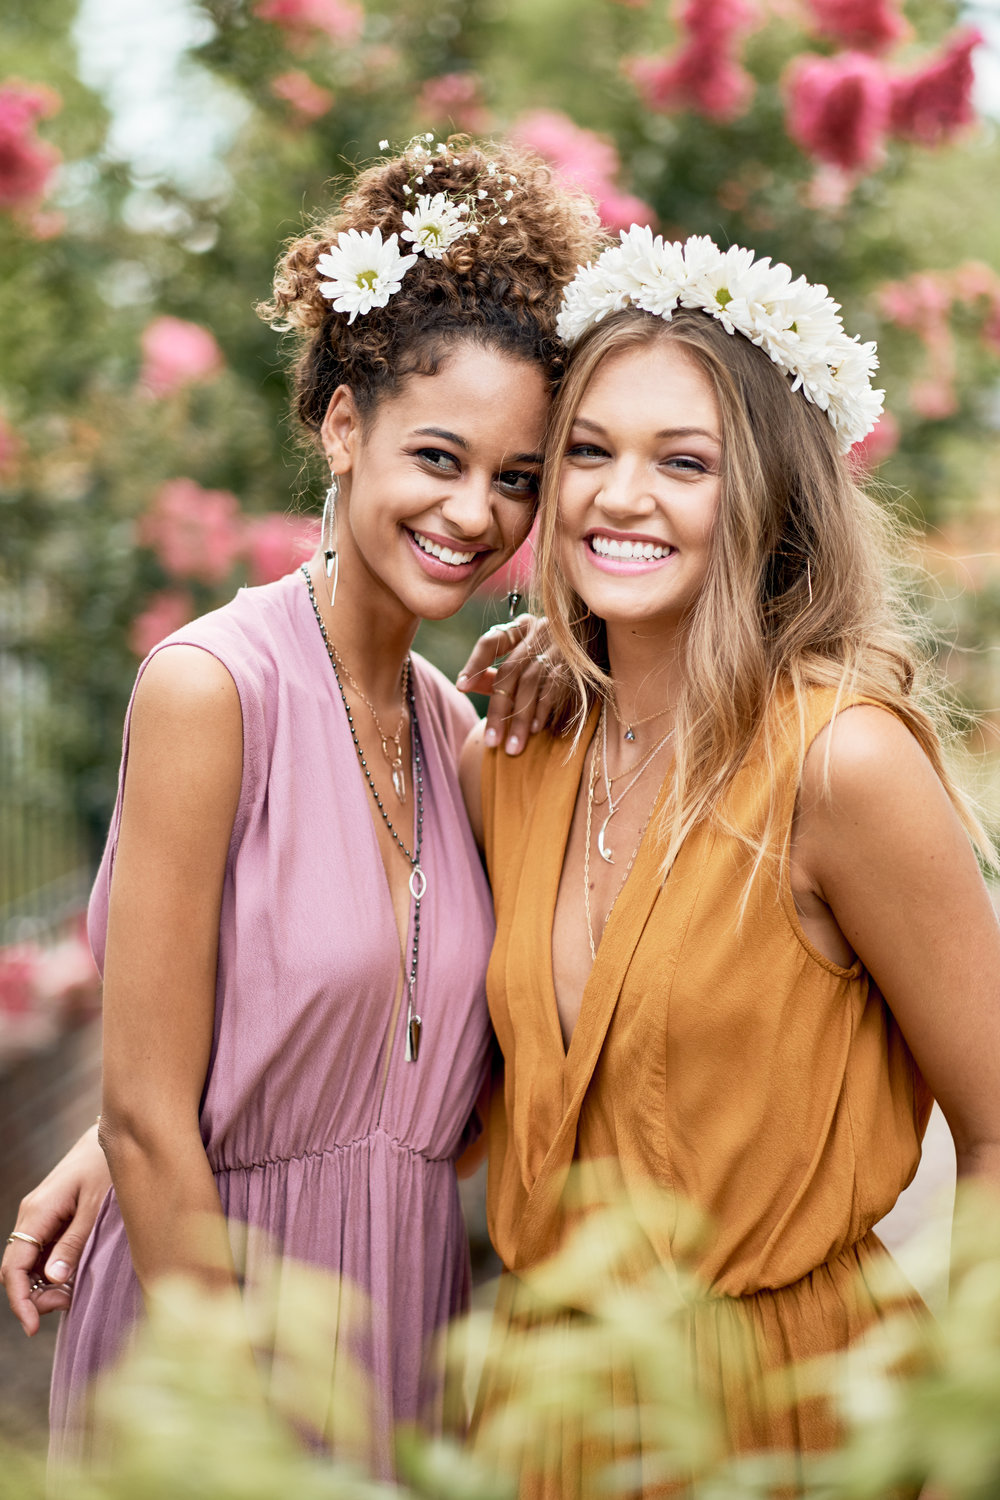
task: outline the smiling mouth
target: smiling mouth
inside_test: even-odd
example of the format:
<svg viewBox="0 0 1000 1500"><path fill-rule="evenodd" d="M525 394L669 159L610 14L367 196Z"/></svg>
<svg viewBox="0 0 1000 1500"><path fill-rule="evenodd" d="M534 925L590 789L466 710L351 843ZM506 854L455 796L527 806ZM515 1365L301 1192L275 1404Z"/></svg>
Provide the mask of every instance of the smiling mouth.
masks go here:
<svg viewBox="0 0 1000 1500"><path fill-rule="evenodd" d="M614 538L604 535L596 534L587 537L587 543L591 551L598 556L618 560L629 560L648 561L659 560L668 556L676 550L668 544Z"/></svg>
<svg viewBox="0 0 1000 1500"><path fill-rule="evenodd" d="M411 530L410 534L419 548L426 553L439 561L452 566L465 566L474 561L482 555L480 549L468 551L459 551L446 546L415 530Z"/></svg>

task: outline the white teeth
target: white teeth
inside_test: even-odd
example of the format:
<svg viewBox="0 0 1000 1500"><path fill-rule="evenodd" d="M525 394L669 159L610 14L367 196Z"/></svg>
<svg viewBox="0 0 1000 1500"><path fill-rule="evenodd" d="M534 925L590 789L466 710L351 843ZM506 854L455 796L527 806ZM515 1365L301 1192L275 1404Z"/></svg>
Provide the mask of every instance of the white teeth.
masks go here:
<svg viewBox="0 0 1000 1500"><path fill-rule="evenodd" d="M446 563L458 566L472 562L477 556L476 552L460 552L444 547L418 532L413 530L412 534L419 547L427 553Z"/></svg>
<svg viewBox="0 0 1000 1500"><path fill-rule="evenodd" d="M640 558L644 560L656 560L667 556L672 550L669 546L650 543L633 542L626 540L621 541L603 536L595 535L590 538L590 545L593 551L599 555L619 559L627 559Z"/></svg>

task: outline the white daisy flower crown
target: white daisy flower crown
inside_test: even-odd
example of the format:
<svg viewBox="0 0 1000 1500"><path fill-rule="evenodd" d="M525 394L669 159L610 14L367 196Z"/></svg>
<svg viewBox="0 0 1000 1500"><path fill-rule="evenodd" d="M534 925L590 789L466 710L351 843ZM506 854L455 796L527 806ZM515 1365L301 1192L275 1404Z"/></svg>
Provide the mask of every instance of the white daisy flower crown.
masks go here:
<svg viewBox="0 0 1000 1500"><path fill-rule="evenodd" d="M475 219L477 204L489 197L485 188L456 201L443 192L414 194L413 186L406 184L402 192L413 201L413 208L402 213L405 229L384 239L378 226L368 231L351 229L338 233L336 244L317 258L316 266L322 278L318 284L321 294L332 301L335 312L347 312L349 324L375 307L383 307L402 285L403 278L422 253L431 259L440 259L459 238L480 232ZM432 155L423 143L433 141L432 133L412 140L407 148L416 158ZM432 160L415 173L411 181L422 187L435 170ZM517 179L509 175L510 188L498 190L503 201L510 202ZM489 161L485 171L490 178L502 177L495 163ZM412 245L414 253L402 254L400 239ZM439 141L435 150L443 155L449 148ZM387 149L389 141L380 141L380 149ZM499 223L507 223L501 213Z"/></svg>
<svg viewBox="0 0 1000 1500"><path fill-rule="evenodd" d="M821 285L811 285L802 276L793 282L790 269L735 245L723 251L707 236L692 236L684 244L667 242L648 227L635 225L620 234L620 244L604 251L596 261L580 269L565 290L556 328L569 348L608 314L633 306L668 320L677 306L702 310L717 319L730 334L739 333L764 350L793 381L792 387L827 414L844 453L871 431L883 409L884 391L872 389L871 376L878 367L876 346L845 334L838 305Z"/></svg>

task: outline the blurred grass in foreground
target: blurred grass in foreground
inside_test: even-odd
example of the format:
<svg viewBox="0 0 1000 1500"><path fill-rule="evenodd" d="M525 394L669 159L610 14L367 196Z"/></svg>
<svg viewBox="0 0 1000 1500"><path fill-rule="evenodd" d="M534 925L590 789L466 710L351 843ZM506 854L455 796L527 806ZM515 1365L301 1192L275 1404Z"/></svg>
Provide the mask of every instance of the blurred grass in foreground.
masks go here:
<svg viewBox="0 0 1000 1500"><path fill-rule="evenodd" d="M533 1329L528 1350L509 1337L500 1353L489 1347L489 1316L477 1314L451 1335L451 1358L501 1359L520 1374L503 1403L481 1422L474 1454L452 1440L399 1435L400 1482L394 1487L368 1478L357 1463L335 1462L303 1447L295 1433L332 1410L338 1433L364 1434L365 1378L340 1369L331 1392L330 1349L345 1295L332 1279L309 1269L282 1270L278 1297L249 1298L243 1307L209 1298L188 1283L164 1283L132 1352L95 1392L110 1456L86 1474L63 1472L56 1492L76 1500L254 1500L370 1500L391 1495L460 1500L501 1500L516 1493L516 1465L544 1436L548 1418L569 1406L587 1431L608 1435L607 1379L627 1373L641 1407L644 1477L701 1500L745 1500L774 1493L792 1478L812 1500L873 1500L916 1491L928 1475L949 1500L993 1500L1000 1492L1000 1201L993 1192L965 1187L957 1200L950 1295L938 1319L889 1318L857 1350L797 1372L797 1380L835 1402L845 1430L841 1448L798 1464L787 1454L727 1457L721 1440L722 1412L694 1385L687 1334L690 1305L705 1295L689 1273L654 1263L646 1251L650 1209L602 1208L585 1216L561 1255L530 1275L529 1294L552 1320L552 1331ZM42 1500L46 1493L42 1459L28 1452L0 1452L1 1500ZM611 1497L636 1494L636 1471L620 1455L595 1481L595 1489ZM267 1374L267 1405L246 1341L273 1342L279 1302L283 1333ZM705 1231L672 1208L675 1241L692 1243ZM887 1265L885 1293L900 1291L898 1274ZM764 1399L782 1400L780 1371Z"/></svg>

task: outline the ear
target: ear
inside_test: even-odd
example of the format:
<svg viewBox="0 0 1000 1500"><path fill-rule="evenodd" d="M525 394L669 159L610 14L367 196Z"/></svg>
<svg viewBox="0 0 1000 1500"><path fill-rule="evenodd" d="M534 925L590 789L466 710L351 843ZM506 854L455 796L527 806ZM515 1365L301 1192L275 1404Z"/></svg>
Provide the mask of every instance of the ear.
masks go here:
<svg viewBox="0 0 1000 1500"><path fill-rule="evenodd" d="M328 405L320 430L321 443L332 471L337 474L347 474L351 469L361 431L361 422L351 388L342 384L335 391Z"/></svg>

